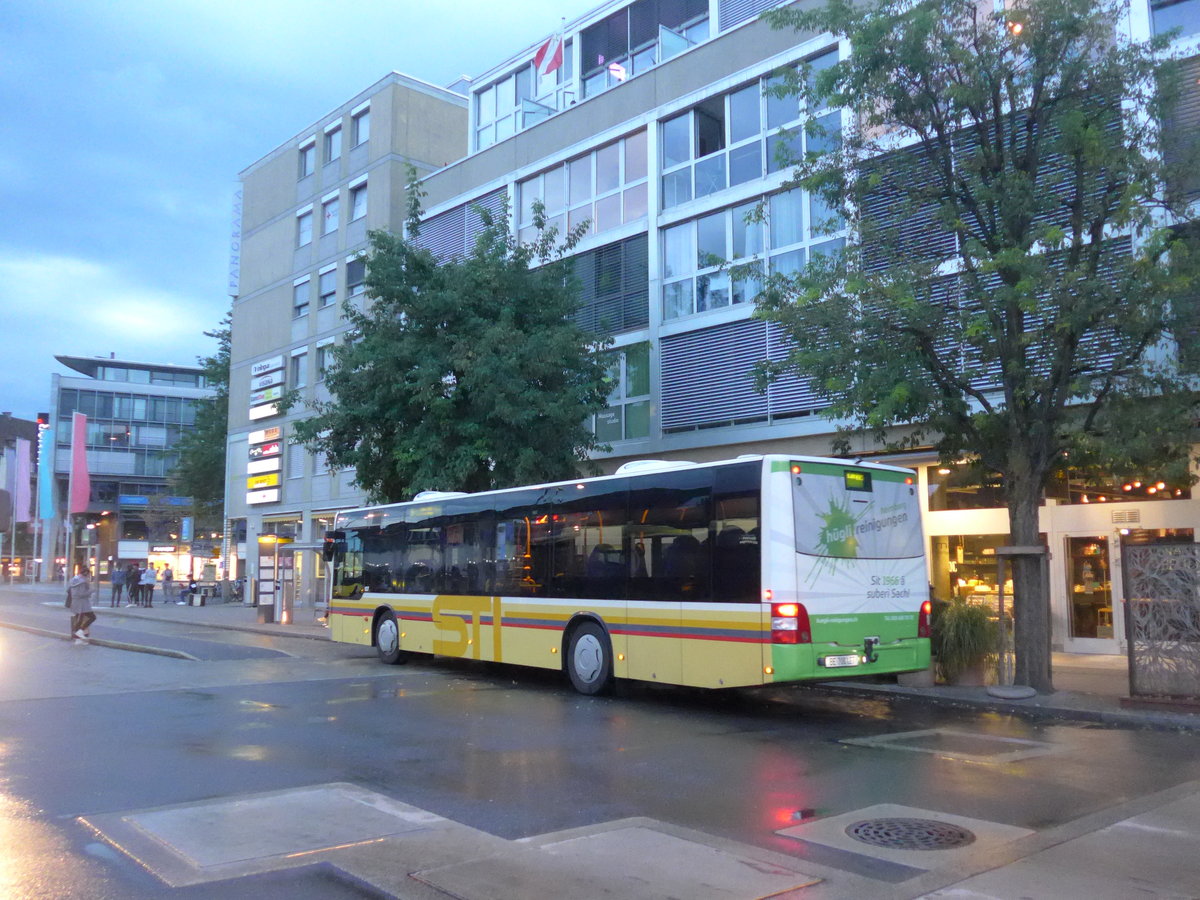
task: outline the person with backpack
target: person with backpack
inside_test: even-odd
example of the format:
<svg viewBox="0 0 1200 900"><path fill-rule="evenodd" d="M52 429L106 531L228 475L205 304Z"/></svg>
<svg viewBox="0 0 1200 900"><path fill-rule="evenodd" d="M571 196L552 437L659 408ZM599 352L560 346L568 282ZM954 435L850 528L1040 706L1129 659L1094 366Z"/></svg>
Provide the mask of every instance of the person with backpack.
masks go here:
<svg viewBox="0 0 1200 900"><path fill-rule="evenodd" d="M152 563L148 563L146 568L142 573L140 578L141 592L141 600L140 605L148 608L152 607L153 594L156 583L157 575Z"/></svg>

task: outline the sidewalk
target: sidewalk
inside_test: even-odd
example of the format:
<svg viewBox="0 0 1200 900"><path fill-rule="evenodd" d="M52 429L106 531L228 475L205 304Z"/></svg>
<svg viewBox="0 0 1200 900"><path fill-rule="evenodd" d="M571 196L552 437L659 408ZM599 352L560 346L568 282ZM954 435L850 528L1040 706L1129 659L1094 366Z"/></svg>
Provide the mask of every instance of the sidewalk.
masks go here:
<svg viewBox="0 0 1200 900"><path fill-rule="evenodd" d="M1126 657L1054 653L1052 663L1056 692L1023 700L1008 700L990 695L987 688L940 685L920 687L849 680L777 686L763 690L776 701L785 702L796 692L879 698L897 702L914 702L964 708L983 708L1028 717L1097 722L1114 725L1200 731L1200 707L1193 711L1130 701ZM185 622L191 625L314 640L329 640L329 630L310 607L295 611L296 620L289 624L259 622L257 608L239 603L219 603L202 606L177 606L173 601L164 605L158 597L153 608L108 607L106 598L95 604L101 620L108 616ZM47 585L0 585L0 592L44 595L45 600L56 600L64 592L61 584ZM0 607L0 628L6 624Z"/></svg>

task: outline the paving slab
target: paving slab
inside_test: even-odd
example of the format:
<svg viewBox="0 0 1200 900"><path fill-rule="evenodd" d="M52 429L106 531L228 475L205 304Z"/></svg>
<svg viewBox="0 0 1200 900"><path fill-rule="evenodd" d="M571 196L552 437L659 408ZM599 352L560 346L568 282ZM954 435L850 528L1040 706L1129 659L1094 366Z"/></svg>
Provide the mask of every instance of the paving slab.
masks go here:
<svg viewBox="0 0 1200 900"><path fill-rule="evenodd" d="M411 877L463 900L509 900L520 897L618 898L625 900L749 900L780 896L818 883L821 879L773 859L772 855L746 847L719 847L697 835L693 840L643 825L639 825L521 846L519 841L503 856L469 861L435 870L416 871Z"/></svg>

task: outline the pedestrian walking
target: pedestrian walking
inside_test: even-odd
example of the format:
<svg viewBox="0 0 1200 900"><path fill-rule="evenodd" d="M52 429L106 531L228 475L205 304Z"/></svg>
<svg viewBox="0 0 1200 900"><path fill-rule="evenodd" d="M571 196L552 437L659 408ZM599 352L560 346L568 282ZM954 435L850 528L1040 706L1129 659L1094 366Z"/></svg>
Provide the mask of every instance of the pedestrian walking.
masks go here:
<svg viewBox="0 0 1200 900"><path fill-rule="evenodd" d="M111 572L111 586L110 607L119 607L122 593L125 583L125 571L116 565Z"/></svg>
<svg viewBox="0 0 1200 900"><path fill-rule="evenodd" d="M153 593L156 582L157 573L152 564L148 563L146 568L142 573L140 578L141 592L141 605L148 608L152 607Z"/></svg>
<svg viewBox="0 0 1200 900"><path fill-rule="evenodd" d="M83 565L72 579L67 591L66 605L71 613L71 633L76 643L86 643L90 636L90 626L96 619L92 604L93 589L88 568Z"/></svg>

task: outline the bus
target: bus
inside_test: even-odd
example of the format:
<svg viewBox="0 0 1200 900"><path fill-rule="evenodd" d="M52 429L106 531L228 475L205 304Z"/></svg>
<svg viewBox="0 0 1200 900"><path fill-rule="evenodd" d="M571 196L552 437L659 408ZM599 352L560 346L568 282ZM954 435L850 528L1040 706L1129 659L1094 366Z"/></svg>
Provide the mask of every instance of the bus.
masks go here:
<svg viewBox="0 0 1200 900"><path fill-rule="evenodd" d="M480 493L424 492L409 502L339 512L323 548L332 568L328 621L333 640L375 647L383 663L400 664L411 654L429 654L561 670L581 694L604 693L618 678L713 689L921 670L930 664L930 605L924 546L913 471L888 465L799 456L767 455L704 463L652 460L625 463L612 475Z"/></svg>

